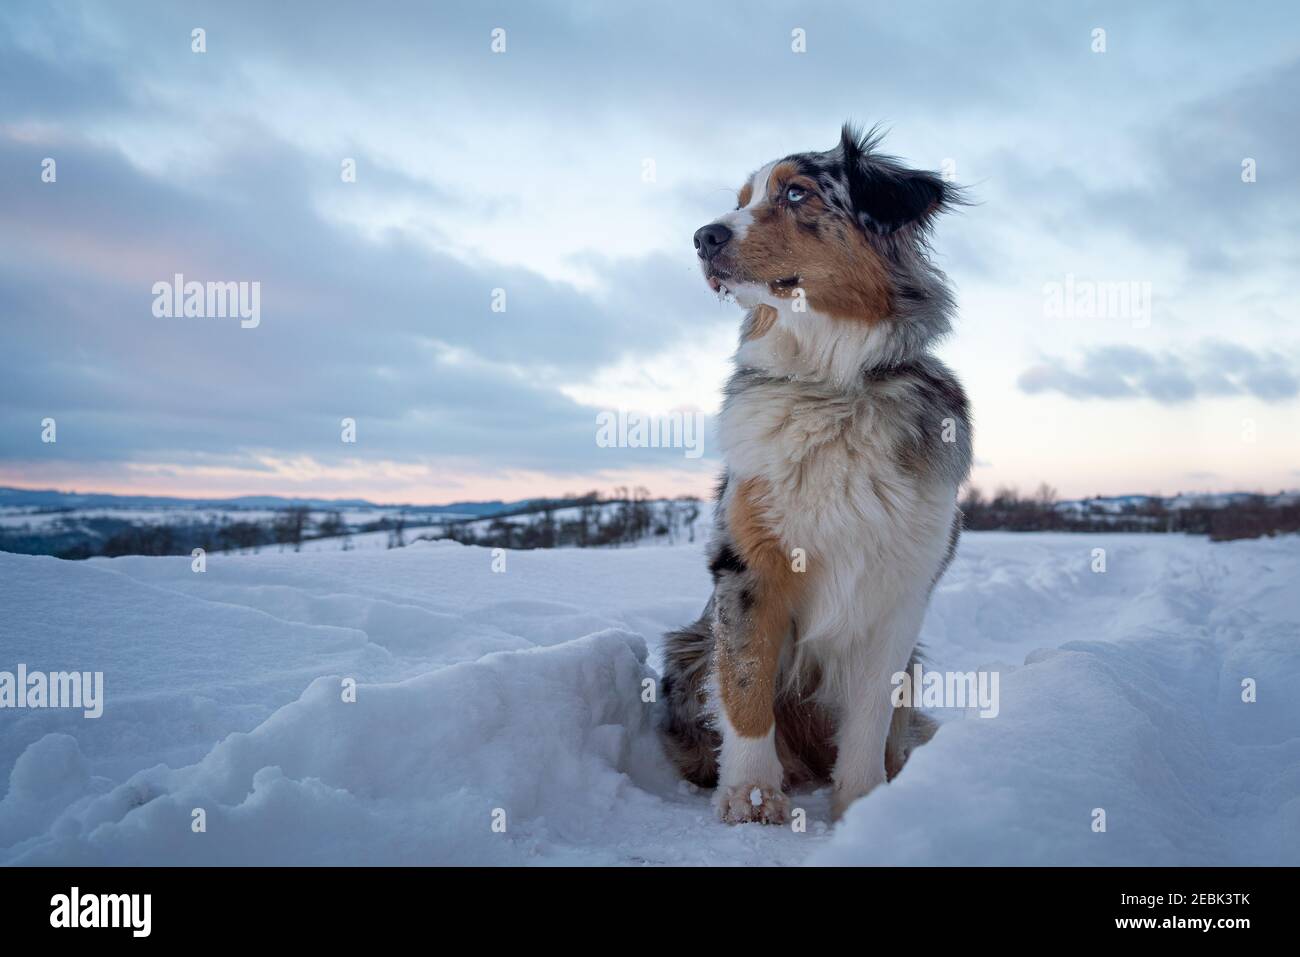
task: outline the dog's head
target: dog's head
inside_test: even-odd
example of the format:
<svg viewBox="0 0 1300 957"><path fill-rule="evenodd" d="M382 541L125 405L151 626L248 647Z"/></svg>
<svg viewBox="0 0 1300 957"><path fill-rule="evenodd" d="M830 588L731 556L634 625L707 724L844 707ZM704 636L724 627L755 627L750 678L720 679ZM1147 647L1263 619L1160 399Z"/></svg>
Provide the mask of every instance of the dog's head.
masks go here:
<svg viewBox="0 0 1300 957"><path fill-rule="evenodd" d="M925 256L927 230L937 215L960 200L956 190L935 173L909 169L894 158L877 153L879 135L860 135L846 124L839 144L830 151L795 154L765 165L740 187L736 208L696 231L694 241L706 280L713 290L748 307L789 305L792 299L804 298L807 310L822 316L872 324L899 317L901 307L933 294L946 294Z"/></svg>

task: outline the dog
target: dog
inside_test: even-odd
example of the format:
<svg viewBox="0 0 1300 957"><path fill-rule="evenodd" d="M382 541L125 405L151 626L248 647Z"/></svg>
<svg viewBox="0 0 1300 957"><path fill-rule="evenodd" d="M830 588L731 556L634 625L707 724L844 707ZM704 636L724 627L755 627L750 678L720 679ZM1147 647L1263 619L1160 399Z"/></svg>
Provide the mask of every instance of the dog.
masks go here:
<svg viewBox="0 0 1300 957"><path fill-rule="evenodd" d="M765 165L741 186L735 209L697 230L693 240L709 288L746 310L717 428L725 467L717 492L708 556L714 591L699 621L666 636L660 729L669 754L688 781L715 789L714 805L723 822L783 823L789 814L787 788L811 782L832 783L832 815L837 821L851 803L898 773L912 750L929 739L937 725L919 710L892 707L893 677L917 661L919 632L932 589L952 559L962 525L956 497L972 466L972 433L967 398L955 375L928 351L949 330L955 304L945 276L930 260L929 235L937 216L965 202L960 189L936 174L912 169L879 151L881 135L844 126L838 146L828 151L794 154Z"/></svg>

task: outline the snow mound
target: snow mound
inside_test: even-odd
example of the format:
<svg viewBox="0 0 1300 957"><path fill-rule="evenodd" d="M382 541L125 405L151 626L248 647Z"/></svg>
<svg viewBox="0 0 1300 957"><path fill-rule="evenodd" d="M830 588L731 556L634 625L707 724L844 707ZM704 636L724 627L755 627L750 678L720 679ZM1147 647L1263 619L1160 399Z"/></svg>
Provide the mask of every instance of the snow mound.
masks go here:
<svg viewBox="0 0 1300 957"><path fill-rule="evenodd" d="M76 803L58 822L59 836L18 858L18 863L253 864L346 862L357 863L509 863L584 832L632 787L637 755L650 753L649 708L640 701L641 682L651 676L642 639L612 629L553 648L491 655L394 684L357 686L353 702L340 677L322 677L251 732L229 735L197 764L174 771L159 766L138 773L105 794ZM10 795L77 794L76 743L65 735L50 735L34 744L15 769ZM31 775L32 751L74 767ZM206 833L193 832L194 809L204 810Z"/></svg>

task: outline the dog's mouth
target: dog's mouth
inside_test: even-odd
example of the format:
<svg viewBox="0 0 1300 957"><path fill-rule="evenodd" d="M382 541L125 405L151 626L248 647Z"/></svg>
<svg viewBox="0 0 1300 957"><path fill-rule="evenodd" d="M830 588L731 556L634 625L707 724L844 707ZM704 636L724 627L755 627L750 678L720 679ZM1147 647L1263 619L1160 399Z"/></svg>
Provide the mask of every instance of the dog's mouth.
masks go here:
<svg viewBox="0 0 1300 957"><path fill-rule="evenodd" d="M733 295L734 288L739 284L739 279L731 272L711 266L706 271L706 282L713 291L723 298Z"/></svg>
<svg viewBox="0 0 1300 957"><path fill-rule="evenodd" d="M733 293L736 286L743 282L747 281L732 272L714 267L709 267L705 277L710 289L724 297ZM768 281L767 286L773 293L786 292L798 287L800 281L800 276L796 274L789 277Z"/></svg>

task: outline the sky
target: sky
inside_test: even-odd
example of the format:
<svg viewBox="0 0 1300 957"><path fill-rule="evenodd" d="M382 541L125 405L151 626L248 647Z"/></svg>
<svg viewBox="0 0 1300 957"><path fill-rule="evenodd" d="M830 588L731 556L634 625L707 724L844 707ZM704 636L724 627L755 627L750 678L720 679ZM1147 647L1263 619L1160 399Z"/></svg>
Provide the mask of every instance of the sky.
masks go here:
<svg viewBox="0 0 1300 957"><path fill-rule="evenodd" d="M844 120L887 128L887 150L966 185L975 203L936 225L935 256L957 290L956 331L937 350L968 386L975 424L975 486L1031 490L1045 481L1063 496L1300 488L1300 341L1298 337L1300 10L1294 3L482 3L223 3L4 3L0 8L0 485L184 496L274 494L427 503L550 495L642 485L658 496L708 492L721 468L712 427L742 316L700 280L691 234L730 208L745 176L774 157L833 147ZM157 316L155 284L188 281L258 284L258 318ZM599 440L598 416L620 413L659 422L672 413L702 417L700 448L631 448Z"/></svg>

